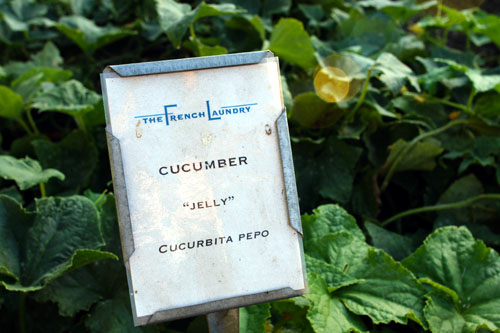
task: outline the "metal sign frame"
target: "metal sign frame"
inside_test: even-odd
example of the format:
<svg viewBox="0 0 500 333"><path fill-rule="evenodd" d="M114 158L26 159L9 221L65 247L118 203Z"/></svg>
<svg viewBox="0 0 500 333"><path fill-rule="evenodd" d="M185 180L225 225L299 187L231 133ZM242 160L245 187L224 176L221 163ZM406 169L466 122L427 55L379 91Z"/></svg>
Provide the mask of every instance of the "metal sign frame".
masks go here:
<svg viewBox="0 0 500 333"><path fill-rule="evenodd" d="M123 253L123 258L129 284L132 309L135 326L144 325L204 314L222 311L239 307L302 295L307 292L305 264L302 246L302 231L299 207L286 113L282 100L282 112L275 123L279 144L288 215L289 226L295 230L299 236L297 240L300 244L304 284L305 288L298 290L288 288L235 297L179 308L160 311L148 316L137 317L131 280L131 269L129 259L133 254L135 250L126 186L126 181L123 166L121 149L119 140L114 136L109 114L108 95L106 84L106 78L126 77L177 72L254 64L266 62L275 56L269 51L252 52L205 57L119 65L113 65L106 67L101 75L101 80L106 116L106 131L116 202Z"/></svg>

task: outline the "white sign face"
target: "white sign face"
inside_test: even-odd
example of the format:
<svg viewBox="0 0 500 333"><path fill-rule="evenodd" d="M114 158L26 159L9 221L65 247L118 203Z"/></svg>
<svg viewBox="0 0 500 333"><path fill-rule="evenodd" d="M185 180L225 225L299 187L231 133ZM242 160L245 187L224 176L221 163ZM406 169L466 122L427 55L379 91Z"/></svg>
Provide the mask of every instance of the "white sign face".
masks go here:
<svg viewBox="0 0 500 333"><path fill-rule="evenodd" d="M158 312L232 298L283 289L305 290L301 235L289 225L287 202L278 137L275 122L283 111L278 63L274 57L268 62L239 66L127 77L104 77L107 97L108 131L119 141L134 245L134 252L128 259L130 284L135 318L150 316Z"/></svg>

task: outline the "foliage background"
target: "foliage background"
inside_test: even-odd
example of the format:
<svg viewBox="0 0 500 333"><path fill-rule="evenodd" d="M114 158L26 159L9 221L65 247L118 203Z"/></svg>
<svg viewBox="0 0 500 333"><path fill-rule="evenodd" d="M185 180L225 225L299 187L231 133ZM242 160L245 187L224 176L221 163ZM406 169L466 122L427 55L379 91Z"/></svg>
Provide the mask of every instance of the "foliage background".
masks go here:
<svg viewBox="0 0 500 333"><path fill-rule="evenodd" d="M106 65L269 49L280 57L285 102L288 111L304 230L304 240L310 295L241 309L242 332L281 332L416 331L451 332L500 331L499 185L500 85L499 55L500 25L498 1L450 1L244 0L182 3L169 0L146 1L124 0L0 0L0 177L0 326L7 331L131 331L194 332L207 331L204 316L142 328L133 328L124 268L122 262L105 136L99 74ZM313 80L319 68L329 65L343 69L350 77L349 99L329 104L317 96ZM338 77L330 82L342 86Z"/></svg>

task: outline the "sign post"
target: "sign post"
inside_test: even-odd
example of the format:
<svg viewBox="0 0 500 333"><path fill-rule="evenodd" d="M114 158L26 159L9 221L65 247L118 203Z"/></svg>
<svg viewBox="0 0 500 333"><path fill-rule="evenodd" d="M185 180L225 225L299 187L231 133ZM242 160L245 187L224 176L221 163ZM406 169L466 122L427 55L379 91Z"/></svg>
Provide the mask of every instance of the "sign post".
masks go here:
<svg viewBox="0 0 500 333"><path fill-rule="evenodd" d="M207 320L210 333L232 333L239 332L239 309L232 309L230 310L212 313L207 314Z"/></svg>
<svg viewBox="0 0 500 333"><path fill-rule="evenodd" d="M305 269L300 218L286 114L283 103L278 60L267 51L124 65L108 66L101 75L107 122L107 132L125 264L127 271L135 325L143 325L201 314L212 313L273 300L301 295L306 292ZM217 316L211 314L212 322L217 326Z"/></svg>

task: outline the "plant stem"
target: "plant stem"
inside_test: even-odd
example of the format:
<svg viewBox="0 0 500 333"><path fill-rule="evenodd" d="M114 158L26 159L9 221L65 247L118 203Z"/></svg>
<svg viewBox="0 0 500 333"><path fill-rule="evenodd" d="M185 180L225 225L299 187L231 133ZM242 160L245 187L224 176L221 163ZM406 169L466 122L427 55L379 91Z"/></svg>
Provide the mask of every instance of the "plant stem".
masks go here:
<svg viewBox="0 0 500 333"><path fill-rule="evenodd" d="M107 194L108 190L106 188L97 199L94 203L95 204L96 204Z"/></svg>
<svg viewBox="0 0 500 333"><path fill-rule="evenodd" d="M41 198L45 198L46 197L46 193L45 182L44 184L43 182L39 184L40 191L41 195Z"/></svg>
<svg viewBox="0 0 500 333"><path fill-rule="evenodd" d="M430 206L426 206L408 210L397 214L381 223L381 226L385 226L397 220L407 216L412 215L428 212L437 211L449 210L462 208L470 205L477 201L483 200L487 199L500 200L500 194L482 194L477 196L472 197L465 200L451 203L441 204Z"/></svg>
<svg viewBox="0 0 500 333"><path fill-rule="evenodd" d="M432 96L426 96L429 100L433 101L446 105L450 106L465 112L470 114L471 113L472 113L471 109L467 106L447 100L439 98Z"/></svg>
<svg viewBox="0 0 500 333"><path fill-rule="evenodd" d="M87 132L86 131L85 123L82 116L80 115L75 115L74 118L77 124L78 128L82 130L83 132Z"/></svg>
<svg viewBox="0 0 500 333"><path fill-rule="evenodd" d="M192 40L196 39L195 31L194 28L194 24L190 24L189 28L190 34L190 36Z"/></svg>
<svg viewBox="0 0 500 333"><path fill-rule="evenodd" d="M365 78L361 92L360 96L356 104L352 110L346 115L346 121L348 122L352 121L356 112L361 106L364 102L368 89L370 81L372 70L373 72L374 67L370 67L367 72L366 78Z"/></svg>
<svg viewBox="0 0 500 333"><path fill-rule="evenodd" d="M33 133L26 123L22 118L15 119L17 120L17 121L29 135L32 135Z"/></svg>
<svg viewBox="0 0 500 333"><path fill-rule="evenodd" d="M19 299L19 305L18 312L19 318L18 316L19 322L19 332L23 333L27 333L26 326L26 297L27 293L23 292L20 292Z"/></svg>
<svg viewBox="0 0 500 333"><path fill-rule="evenodd" d="M383 192L387 187L392 177L395 172L398 165L406 154L410 152L416 145L420 141L427 138L432 136L437 135L445 131L454 126L461 125L459 124L464 124L468 121L464 119L458 119L449 122L445 125L431 131L425 132L417 136L413 140L406 144L397 156L396 156L394 161L390 167L381 187L381 192Z"/></svg>
<svg viewBox="0 0 500 333"><path fill-rule="evenodd" d="M468 99L467 105L467 109L473 114L472 107L473 100L476 94L476 89L473 87L472 86L471 92Z"/></svg>
<svg viewBox="0 0 500 333"><path fill-rule="evenodd" d="M28 121L32 128L35 134L40 134L40 133L33 118L31 114L31 109L27 109L26 113L27 115Z"/></svg>

